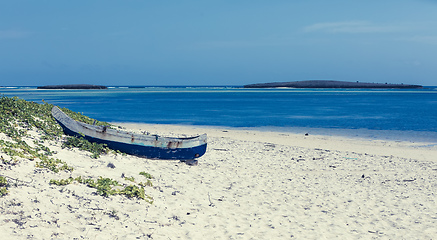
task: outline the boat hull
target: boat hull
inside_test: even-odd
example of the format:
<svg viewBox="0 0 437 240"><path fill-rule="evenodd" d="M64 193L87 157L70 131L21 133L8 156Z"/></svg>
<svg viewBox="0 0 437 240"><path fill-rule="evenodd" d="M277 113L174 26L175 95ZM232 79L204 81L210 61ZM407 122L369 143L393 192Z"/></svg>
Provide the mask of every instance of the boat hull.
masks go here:
<svg viewBox="0 0 437 240"><path fill-rule="evenodd" d="M96 126L78 122L70 118L58 108L54 107L52 111L52 114L63 130L65 134L77 137L82 137L91 142L106 144L109 148L133 155L153 159L193 160L205 154L207 148L206 135L202 135L190 138L169 138L152 135L153 136L136 134L111 129L101 126Z"/></svg>

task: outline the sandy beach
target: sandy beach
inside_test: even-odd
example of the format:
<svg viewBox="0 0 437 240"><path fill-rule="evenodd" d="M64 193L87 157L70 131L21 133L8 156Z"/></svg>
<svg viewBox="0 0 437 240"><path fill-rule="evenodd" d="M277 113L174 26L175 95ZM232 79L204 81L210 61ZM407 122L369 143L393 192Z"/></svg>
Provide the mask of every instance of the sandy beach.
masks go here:
<svg viewBox="0 0 437 240"><path fill-rule="evenodd" d="M73 172L64 171L57 173L35 167L36 160L21 159L16 165L0 164L0 174L7 177L10 185L8 194L0 198L0 223L1 239L435 239L437 235L437 146L435 142L416 142L375 140L318 135L314 132L308 135L288 133L184 126L116 123L126 128L138 132L146 131L163 135L190 135L208 133L208 150L195 167L179 161L150 160L127 155L106 154L97 159L90 158L89 153L78 150L61 149L61 142L46 141L46 146L57 152L55 156L74 168ZM119 195L106 197L97 195L95 189L74 182L66 186L49 185L50 180L82 176L96 179L100 176L111 178L128 185L130 181L123 177L134 177L136 183L146 180L139 172L146 172L152 175L153 187L146 187L146 194L153 198L152 204L143 200ZM40 133L35 133L33 137L38 138ZM6 136L0 135L1 139L7 140Z"/></svg>

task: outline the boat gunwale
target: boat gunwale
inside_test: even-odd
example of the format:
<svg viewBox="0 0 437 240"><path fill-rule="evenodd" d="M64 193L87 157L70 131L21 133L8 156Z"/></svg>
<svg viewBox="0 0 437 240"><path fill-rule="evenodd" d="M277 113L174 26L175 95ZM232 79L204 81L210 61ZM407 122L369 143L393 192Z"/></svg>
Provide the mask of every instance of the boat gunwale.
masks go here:
<svg viewBox="0 0 437 240"><path fill-rule="evenodd" d="M206 144L207 135L203 134L191 137L184 138L174 137L164 137L157 135L149 135L141 134L120 130L112 129L107 126L101 126L93 125L77 121L73 119L56 106L52 108L52 113L55 119L71 131L80 135L84 135L90 137L107 141L112 141L122 143L128 143L133 145L159 147L171 149L178 148L190 148ZM174 146L172 147L161 147L163 146Z"/></svg>

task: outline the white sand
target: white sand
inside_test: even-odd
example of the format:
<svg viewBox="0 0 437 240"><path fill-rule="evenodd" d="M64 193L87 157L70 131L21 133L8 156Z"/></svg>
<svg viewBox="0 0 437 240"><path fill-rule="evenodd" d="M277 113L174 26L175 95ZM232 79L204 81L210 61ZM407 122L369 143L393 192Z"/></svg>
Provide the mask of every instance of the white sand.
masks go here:
<svg viewBox="0 0 437 240"><path fill-rule="evenodd" d="M56 156L75 168L73 173L54 173L44 169L35 169L35 161L23 160L16 166L0 165L0 174L20 180L12 182L9 194L0 199L0 223L1 239L146 239L150 237L154 239L391 239L432 239L437 237L437 143L419 143L385 141L296 134L225 129L199 128L184 126L123 124L126 128L166 135L180 133L208 133L208 150L195 167L176 161L149 160L136 157L108 154L96 160L89 158L89 154L76 150L59 149L59 142L48 147L59 152ZM152 205L144 201L120 196L102 197L95 194L95 189L76 183L65 186L49 186L50 179L84 176L96 178L100 176L107 177L129 184L121 175L135 177L136 182L144 181L141 170L152 174L154 187L147 187L146 192L155 199ZM115 168L107 167L108 163L113 163Z"/></svg>

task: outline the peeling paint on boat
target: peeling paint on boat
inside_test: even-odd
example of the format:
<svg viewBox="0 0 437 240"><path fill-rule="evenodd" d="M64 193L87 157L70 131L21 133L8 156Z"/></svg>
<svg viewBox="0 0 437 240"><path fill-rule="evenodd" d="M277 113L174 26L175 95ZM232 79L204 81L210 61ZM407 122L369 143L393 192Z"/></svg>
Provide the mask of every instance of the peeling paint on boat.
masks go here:
<svg viewBox="0 0 437 240"><path fill-rule="evenodd" d="M52 110L52 115L61 126L66 134L79 137L83 137L89 141L107 144L109 148L130 154L143 157L155 159L169 159L190 160L200 157L205 154L207 145L207 135L203 134L195 137L183 138L163 137L156 135L144 135L112 129L106 126L100 126L92 125L76 121L71 118L55 106Z"/></svg>

